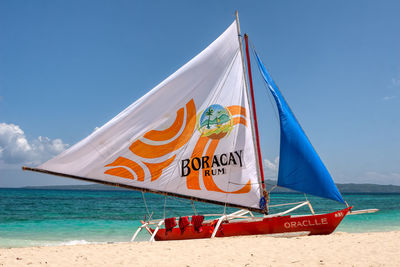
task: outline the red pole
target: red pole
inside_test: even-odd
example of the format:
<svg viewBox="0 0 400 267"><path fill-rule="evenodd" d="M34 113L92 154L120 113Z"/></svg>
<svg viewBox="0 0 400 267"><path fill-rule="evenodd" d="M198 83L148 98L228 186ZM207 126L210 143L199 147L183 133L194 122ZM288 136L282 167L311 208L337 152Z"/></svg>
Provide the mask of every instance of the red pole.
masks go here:
<svg viewBox="0 0 400 267"><path fill-rule="evenodd" d="M248 44L248 36L246 33L244 36L246 48L247 63L248 73L250 88L251 98L252 104L252 108L254 119L255 133L256 137L257 151L258 159L259 163L260 171L262 186L263 190L265 190L264 174L263 169L262 159L260 147L259 134L258 129L257 116L254 97L254 93L253 86L251 68L250 62L250 58Z"/></svg>

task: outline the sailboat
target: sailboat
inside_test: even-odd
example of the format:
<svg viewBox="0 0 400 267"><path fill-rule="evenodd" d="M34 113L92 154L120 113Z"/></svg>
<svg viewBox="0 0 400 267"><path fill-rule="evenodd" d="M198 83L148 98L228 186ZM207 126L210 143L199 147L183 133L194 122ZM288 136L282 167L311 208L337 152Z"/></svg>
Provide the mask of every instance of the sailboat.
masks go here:
<svg viewBox="0 0 400 267"><path fill-rule="evenodd" d="M343 209L325 214L316 214L309 200L296 203L278 204L289 206L288 210L274 214L269 214L270 202L268 192L265 185L253 89L248 39L245 34L246 61L237 13L236 20L213 42L204 50L166 79L99 129L61 154L35 168L22 167L27 170L169 196L210 203L240 209L232 214L189 215L179 218L178 225L175 218L146 219L133 235L132 240L145 228L151 235L150 240L177 240L264 234L281 235L300 234L311 235L332 233L352 208L344 201L331 176L314 149L274 81L256 52L255 57L264 82L275 100L280 120L280 160L277 186L288 188L299 192L333 200L343 204ZM307 215L289 215L295 210L307 205L311 212ZM255 217L254 213L262 214Z"/></svg>

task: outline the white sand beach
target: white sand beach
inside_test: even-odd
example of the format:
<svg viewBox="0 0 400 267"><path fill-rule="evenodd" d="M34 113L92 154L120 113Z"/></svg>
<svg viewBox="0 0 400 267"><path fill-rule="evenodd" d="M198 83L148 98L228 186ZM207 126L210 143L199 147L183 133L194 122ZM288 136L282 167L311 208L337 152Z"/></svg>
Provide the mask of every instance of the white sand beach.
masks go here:
<svg viewBox="0 0 400 267"><path fill-rule="evenodd" d="M152 243L146 242L103 244L18 248L0 249L0 266L284 266L288 265L295 266L338 266L400 266L400 231L392 232L360 233L351 234L339 232L326 236L309 236L286 238L281 238L262 236L254 236L223 238L218 238L210 240L198 240L159 242Z"/></svg>

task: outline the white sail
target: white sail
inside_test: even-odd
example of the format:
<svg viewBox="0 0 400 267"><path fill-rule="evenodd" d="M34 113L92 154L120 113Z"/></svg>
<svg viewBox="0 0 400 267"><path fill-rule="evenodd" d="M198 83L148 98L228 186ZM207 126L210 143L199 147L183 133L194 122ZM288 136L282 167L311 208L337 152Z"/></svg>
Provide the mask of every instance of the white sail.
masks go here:
<svg viewBox="0 0 400 267"><path fill-rule="evenodd" d="M38 167L43 170L101 181L105 181L162 192L248 207L257 208L260 197L260 186L257 176L251 121L236 25L235 21L223 34L202 52L153 89L95 132L63 153Z"/></svg>

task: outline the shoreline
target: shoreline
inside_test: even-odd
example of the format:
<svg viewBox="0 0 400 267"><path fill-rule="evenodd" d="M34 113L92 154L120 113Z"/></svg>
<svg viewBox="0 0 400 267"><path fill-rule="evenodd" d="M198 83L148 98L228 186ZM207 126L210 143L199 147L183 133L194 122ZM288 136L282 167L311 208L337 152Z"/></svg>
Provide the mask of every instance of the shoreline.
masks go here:
<svg viewBox="0 0 400 267"><path fill-rule="evenodd" d="M400 257L398 257L398 248L400 244L400 231L384 232L351 233L339 232L324 236L308 236L285 238L262 236L246 236L196 240L154 242L156 243L144 242L100 244L71 245L15 248L0 248L0 266L41 266L45 265L52 266L102 265L115 266L133 265L146 266L256 266L283 265L307 266L334 265L355 266L386 265L392 266L400 265Z"/></svg>

